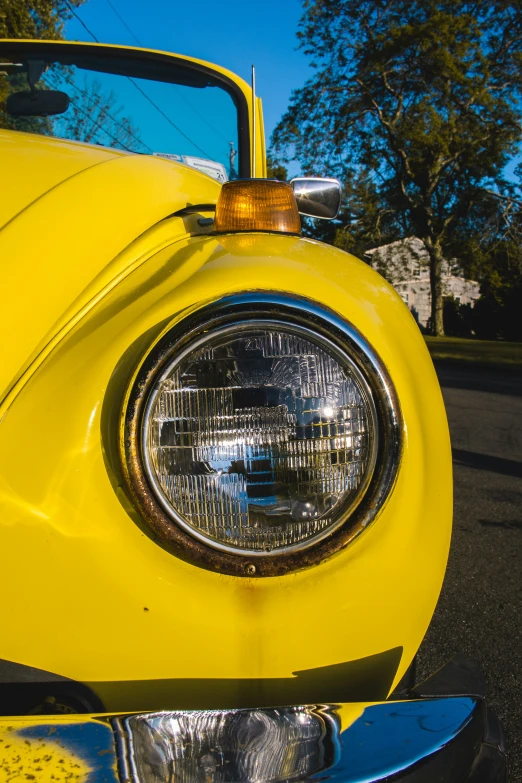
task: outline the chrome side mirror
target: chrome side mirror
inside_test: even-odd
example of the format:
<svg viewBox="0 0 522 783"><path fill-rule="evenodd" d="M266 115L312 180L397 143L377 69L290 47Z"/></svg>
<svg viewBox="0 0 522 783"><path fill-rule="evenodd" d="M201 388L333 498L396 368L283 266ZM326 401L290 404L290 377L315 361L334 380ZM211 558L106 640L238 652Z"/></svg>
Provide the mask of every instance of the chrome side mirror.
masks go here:
<svg viewBox="0 0 522 783"><path fill-rule="evenodd" d="M293 178L290 183L294 191L299 213L306 216L325 219L332 219L336 217L339 211L341 202L341 184L337 179L309 177L311 178Z"/></svg>

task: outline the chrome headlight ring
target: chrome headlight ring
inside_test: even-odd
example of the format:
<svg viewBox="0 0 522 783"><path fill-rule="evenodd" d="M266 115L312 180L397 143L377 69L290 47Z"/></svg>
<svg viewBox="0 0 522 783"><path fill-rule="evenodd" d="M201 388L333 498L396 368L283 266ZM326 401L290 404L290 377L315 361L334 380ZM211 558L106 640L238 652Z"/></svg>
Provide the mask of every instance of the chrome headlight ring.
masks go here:
<svg viewBox="0 0 522 783"><path fill-rule="evenodd" d="M188 562L218 572L236 576L276 576L318 564L346 546L372 522L392 490L400 460L401 444L401 416L396 394L385 367L359 332L336 314L312 301L276 293L251 292L227 297L201 308L182 319L164 334L141 364L128 395L123 413L121 452L123 468L131 495L158 543ZM164 427L164 403L160 399L168 379L184 371L184 385L192 370L188 367L192 356L205 356L206 345L225 345L221 352L230 353L230 340L236 340L264 329L294 335L331 356L334 363L349 367L351 379L364 399L365 407L373 432L366 445L363 476L353 492L346 494L335 521L294 544L283 541L281 546L259 550L231 543L225 535L197 528L190 518L190 511L184 515L175 506L180 495L180 466L172 462L181 451L160 445L151 451L151 417ZM159 452L162 460L169 459L168 478L171 482L167 488L156 463ZM215 462L212 470L229 481L231 468L215 471ZM291 513L271 506L281 519ZM190 487L184 503L185 512L190 498ZM319 428L323 433L325 425L319 419ZM176 443L184 442L178 431ZM261 408L256 410L269 411L273 408Z"/></svg>

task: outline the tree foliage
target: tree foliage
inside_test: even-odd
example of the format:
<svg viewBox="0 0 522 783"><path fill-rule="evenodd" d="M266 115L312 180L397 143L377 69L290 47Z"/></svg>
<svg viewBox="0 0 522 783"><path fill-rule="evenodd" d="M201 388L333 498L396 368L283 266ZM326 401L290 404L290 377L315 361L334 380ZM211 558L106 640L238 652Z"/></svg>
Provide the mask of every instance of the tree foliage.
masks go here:
<svg viewBox="0 0 522 783"><path fill-rule="evenodd" d="M114 91L104 88L100 80L84 76L82 81L78 72L72 67L53 64L43 74L37 85L39 90L52 89L65 90L69 96L70 102L69 108L64 114L51 117L40 116L14 117L8 114L5 108L5 100L9 93L29 89L25 72L0 77L0 128L35 133L43 135L55 135L67 139L121 149L133 152L145 153L151 151L141 139L139 130L125 113Z"/></svg>
<svg viewBox="0 0 522 783"><path fill-rule="evenodd" d="M72 15L69 6L78 7L86 0L1 0L0 7L0 38L55 39L63 39L63 30L65 22Z"/></svg>
<svg viewBox="0 0 522 783"><path fill-rule="evenodd" d="M140 138L140 134L130 118L125 115L123 107L119 105L117 96L113 90L105 90L100 80L86 77L80 82L78 75L65 71L62 77L65 84L47 81L52 87L65 88L69 94L71 103L67 112L61 117L56 118L53 130L56 135L81 142L101 145L141 153L149 151Z"/></svg>
<svg viewBox="0 0 522 783"><path fill-rule="evenodd" d="M288 177L288 172L285 166L275 160L270 151L268 151L267 156L267 177L273 179L281 180L282 181L286 181Z"/></svg>
<svg viewBox="0 0 522 783"><path fill-rule="evenodd" d="M86 0L0 0L0 39L62 39L64 24L72 15L69 7L79 7ZM48 118L37 117L31 118L11 118L4 110L4 104L8 94L17 90L27 90L28 86L25 77L12 76L8 79L4 74L0 73L0 128L20 130L48 135L52 135L52 121Z"/></svg>
<svg viewBox="0 0 522 783"><path fill-rule="evenodd" d="M301 89L293 93L290 106L273 134L273 151L281 163L297 158L306 174L338 175L347 185L343 223L324 229L336 243L346 247L370 246L407 236L419 236L429 252L433 332L443 334L442 264L444 256L451 259L471 234L476 235L480 220L501 208L494 193L510 194L502 173L508 160L517 152L521 137L522 49L522 0L358 0L306 0L298 34L303 49L311 57L316 73Z"/></svg>
<svg viewBox="0 0 522 783"><path fill-rule="evenodd" d="M66 89L70 98L70 107L62 117L12 117L5 110L5 100L10 93L29 90L26 72L17 73L11 69L0 75L0 128L30 132L46 135L57 135L65 138L138 152L148 151L141 140L139 132L118 104L115 92L104 90L99 80L86 78L80 83L73 67L67 67L54 64L47 68L37 85L37 89ZM79 7L86 0L0 0L0 38L31 38L62 39L65 21L72 16L71 8Z"/></svg>
<svg viewBox="0 0 522 783"><path fill-rule="evenodd" d="M483 213L474 226L470 225L466 234L462 232L455 250L463 260L469 276L481 281L481 297L476 304L471 315L472 330L478 338L489 339L522 340L522 202L518 197L519 187L511 185L507 194L500 197L489 194L490 200L483 203Z"/></svg>

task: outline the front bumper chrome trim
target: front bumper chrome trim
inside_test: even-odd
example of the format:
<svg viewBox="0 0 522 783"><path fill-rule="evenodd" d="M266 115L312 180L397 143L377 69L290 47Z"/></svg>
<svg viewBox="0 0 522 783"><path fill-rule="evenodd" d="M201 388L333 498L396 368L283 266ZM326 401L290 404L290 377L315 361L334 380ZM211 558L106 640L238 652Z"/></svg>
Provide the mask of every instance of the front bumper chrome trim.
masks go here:
<svg viewBox="0 0 522 783"><path fill-rule="evenodd" d="M281 783L324 781L331 783L374 783L394 780L406 783L506 783L506 747L502 728L485 703L480 669L471 661L458 656L401 700L361 703L233 709L169 710L128 714L56 715L34 715L0 718L0 773L16 771L15 779L38 780L44 767L46 775L58 779L80 779L86 783Z"/></svg>
<svg viewBox="0 0 522 783"><path fill-rule="evenodd" d="M342 710L334 705L234 710L169 711L117 716L108 715L32 716L1 719L0 734L10 738L0 744L0 768L10 768L15 757L22 779L33 779L35 759L61 773L64 762L70 770L82 770L88 783L253 783L284 783L326 780L330 783L371 783L390 779L412 783L439 781L446 783L503 783L505 779L505 756L498 742L498 733L482 699L473 695L350 705L355 718L342 730Z"/></svg>
<svg viewBox="0 0 522 783"><path fill-rule="evenodd" d="M406 781L431 780L463 781L476 757L484 732L483 702L472 696L361 705L360 716L342 732L338 712L334 706L297 707L268 710L248 710L167 712L118 718L112 723L119 739L121 779L137 783L218 781L222 783L280 783L326 779L332 783L368 783L398 776ZM303 721L303 735L298 738L287 724L289 715ZM440 777L444 770L452 770L452 776Z"/></svg>

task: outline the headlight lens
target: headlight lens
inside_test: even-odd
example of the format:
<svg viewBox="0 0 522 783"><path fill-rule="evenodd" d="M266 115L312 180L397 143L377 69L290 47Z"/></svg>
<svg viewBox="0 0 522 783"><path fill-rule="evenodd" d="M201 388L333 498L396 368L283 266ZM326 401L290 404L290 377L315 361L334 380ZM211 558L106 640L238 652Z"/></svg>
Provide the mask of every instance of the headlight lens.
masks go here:
<svg viewBox="0 0 522 783"><path fill-rule="evenodd" d="M342 548L374 519L393 486L400 455L400 414L393 387L384 367L359 332L333 313L309 301L276 294L251 293L229 297L183 317L165 333L143 361L129 392L123 413L122 465L131 495L159 541L188 561L224 573L242 576L273 576L316 564Z"/></svg>
<svg viewBox="0 0 522 783"><path fill-rule="evenodd" d="M244 783L288 783L307 780L334 765L339 759L339 718L333 708L308 706L261 709L175 711L115 718L113 724L116 730L121 751L120 760L125 779L137 783L157 783L161 781L175 781L179 783L195 783L201 781Z"/></svg>
<svg viewBox="0 0 522 783"><path fill-rule="evenodd" d="M154 385L144 418L143 447L149 479L168 513L211 545L248 553L272 552L306 546L322 537L346 518L367 484L374 468L377 423L371 395L355 363L305 328L281 323L247 323L224 327L202 337L168 365Z"/></svg>

